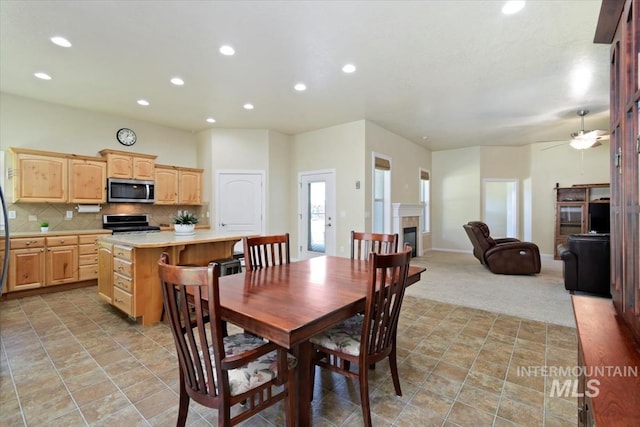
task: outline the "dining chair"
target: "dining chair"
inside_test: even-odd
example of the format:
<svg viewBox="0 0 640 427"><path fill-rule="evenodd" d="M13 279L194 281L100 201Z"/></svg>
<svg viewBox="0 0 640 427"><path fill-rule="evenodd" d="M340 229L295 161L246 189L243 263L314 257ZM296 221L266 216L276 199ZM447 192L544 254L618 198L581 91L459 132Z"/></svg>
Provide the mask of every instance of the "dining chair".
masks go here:
<svg viewBox="0 0 640 427"><path fill-rule="evenodd" d="M369 253L374 252L378 254L387 254L397 252L398 244L398 233L390 234L358 232L351 231L351 259L368 259Z"/></svg>
<svg viewBox="0 0 640 427"><path fill-rule="evenodd" d="M253 335L240 333L223 337L219 292L219 267L215 262L203 267L170 265L168 253L161 254L158 264L165 309L174 340L179 364L180 388L177 426L185 426L191 399L205 406L217 409L219 427L233 426L280 401L285 401L286 426L294 426L295 402L294 394L296 359L283 348ZM231 408L240 403L244 404L242 408L231 413Z"/></svg>
<svg viewBox="0 0 640 427"><path fill-rule="evenodd" d="M289 233L284 234L253 237L244 237L243 242L245 258L245 267L246 271L251 271L271 266L290 263Z"/></svg>
<svg viewBox="0 0 640 427"><path fill-rule="evenodd" d="M412 247L406 245L403 251L390 254L378 254L374 252L369 254L369 276L364 315L358 314L310 338L313 349L313 367L318 366L350 378L358 378L363 418L365 426L371 426L371 420L368 384L369 366L386 358L389 362L391 374L396 394L402 396L397 367L396 344L397 326L406 286ZM311 389L313 394L313 379L315 375L312 374ZM357 371L351 368L352 364L357 364Z"/></svg>

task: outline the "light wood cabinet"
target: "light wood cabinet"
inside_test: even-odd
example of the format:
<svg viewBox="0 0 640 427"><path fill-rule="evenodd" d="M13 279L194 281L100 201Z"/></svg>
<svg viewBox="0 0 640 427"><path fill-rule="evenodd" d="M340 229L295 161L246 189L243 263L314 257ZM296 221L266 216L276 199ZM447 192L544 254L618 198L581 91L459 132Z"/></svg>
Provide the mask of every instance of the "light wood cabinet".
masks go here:
<svg viewBox="0 0 640 427"><path fill-rule="evenodd" d="M98 292L100 297L109 303L112 303L113 293L113 244L108 242L98 241Z"/></svg>
<svg viewBox="0 0 640 427"><path fill-rule="evenodd" d="M30 202L41 203L45 202L58 203L63 203L67 201L68 161L64 156L53 153L38 152L34 150L12 149L13 157L12 175L14 193L13 202Z"/></svg>
<svg viewBox="0 0 640 427"><path fill-rule="evenodd" d="M178 192L178 204L185 205L198 205L202 204L202 179L203 171L200 169L178 168L179 191Z"/></svg>
<svg viewBox="0 0 640 427"><path fill-rule="evenodd" d="M106 202L106 182L107 174L106 161L99 159L92 160L86 159L69 159L69 203L83 203L87 204L102 203Z"/></svg>
<svg viewBox="0 0 640 427"><path fill-rule="evenodd" d="M10 259L7 289L10 292L42 287L46 284L45 267L45 238L14 238L10 239Z"/></svg>
<svg viewBox="0 0 640 427"><path fill-rule="evenodd" d="M568 235L583 234L592 232L603 233L609 233L609 184L587 184L561 188L556 188L555 254L555 259L560 259L559 245L566 245Z"/></svg>
<svg viewBox="0 0 640 427"><path fill-rule="evenodd" d="M155 204L166 205L202 205L202 180L203 170L201 169L180 167L164 165L156 165L155 184Z"/></svg>
<svg viewBox="0 0 640 427"><path fill-rule="evenodd" d="M107 159L107 174L108 178L138 179L143 180L153 180L155 173L155 160L157 156L136 153L132 153L106 149L99 151L100 155Z"/></svg>
<svg viewBox="0 0 640 427"><path fill-rule="evenodd" d="M79 253L78 260L78 280L81 281L94 279L98 279L98 247L97 245L98 235L79 235L78 252Z"/></svg>
<svg viewBox="0 0 640 427"><path fill-rule="evenodd" d="M133 256L133 248L119 245L113 245L113 267L112 271L113 277L113 295L112 304L119 309L131 316L135 318L136 314L134 308L134 300L135 278L133 266L134 259Z"/></svg>
<svg viewBox="0 0 640 427"><path fill-rule="evenodd" d="M156 165L155 172L155 204L162 205L173 205L177 203L178 199L178 171L174 166Z"/></svg>
<svg viewBox="0 0 640 427"><path fill-rule="evenodd" d="M103 159L69 154L17 148L11 148L10 151L13 155L13 163L11 176L13 180L14 202L47 203L102 203L106 201L106 163Z"/></svg>
<svg viewBox="0 0 640 427"><path fill-rule="evenodd" d="M55 236L55 237L46 237L46 285L55 285L78 281L78 236Z"/></svg>

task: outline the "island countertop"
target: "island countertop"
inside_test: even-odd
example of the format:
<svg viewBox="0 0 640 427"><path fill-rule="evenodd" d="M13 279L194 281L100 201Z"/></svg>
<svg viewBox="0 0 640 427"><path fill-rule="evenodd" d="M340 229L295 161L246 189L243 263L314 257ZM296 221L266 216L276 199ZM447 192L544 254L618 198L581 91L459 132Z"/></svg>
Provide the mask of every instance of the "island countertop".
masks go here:
<svg viewBox="0 0 640 427"><path fill-rule="evenodd" d="M179 246L187 244L195 244L204 243L223 242L231 240L240 240L244 237L256 236L256 233L246 232L229 232L206 229L200 230L196 229L195 234L185 235L178 235L173 231L168 231L141 233L107 235L99 237L99 240L111 243L129 246L136 248L155 248L173 246Z"/></svg>

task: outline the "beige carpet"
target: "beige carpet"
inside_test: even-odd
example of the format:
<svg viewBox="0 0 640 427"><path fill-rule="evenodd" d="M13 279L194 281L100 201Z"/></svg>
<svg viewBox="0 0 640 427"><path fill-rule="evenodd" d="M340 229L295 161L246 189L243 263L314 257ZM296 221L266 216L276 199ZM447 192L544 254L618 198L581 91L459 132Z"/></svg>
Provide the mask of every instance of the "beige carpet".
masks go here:
<svg viewBox="0 0 640 427"><path fill-rule="evenodd" d="M472 254L436 251L430 251L425 256L412 259L412 264L427 267L421 281L407 288L408 295L499 313L565 326L575 327L569 291L564 290L562 270L562 262L545 257L542 261L542 269L540 274L532 276L513 276L494 274L478 262Z"/></svg>

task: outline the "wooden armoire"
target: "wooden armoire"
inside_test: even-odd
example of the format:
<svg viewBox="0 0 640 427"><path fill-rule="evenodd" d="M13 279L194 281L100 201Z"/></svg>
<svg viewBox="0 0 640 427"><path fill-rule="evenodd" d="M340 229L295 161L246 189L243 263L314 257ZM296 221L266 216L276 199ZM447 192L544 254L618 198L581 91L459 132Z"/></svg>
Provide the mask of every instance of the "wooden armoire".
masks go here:
<svg viewBox="0 0 640 427"><path fill-rule="evenodd" d="M611 194L610 207L611 247L611 299L580 296L572 296L578 336L579 364L583 368L578 385L578 424L582 426L623 426L640 425L640 127L640 0L602 0L594 42L610 44L610 104Z"/></svg>

